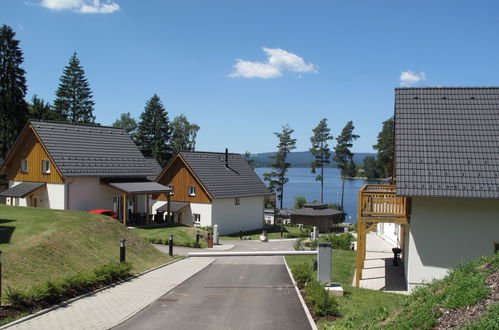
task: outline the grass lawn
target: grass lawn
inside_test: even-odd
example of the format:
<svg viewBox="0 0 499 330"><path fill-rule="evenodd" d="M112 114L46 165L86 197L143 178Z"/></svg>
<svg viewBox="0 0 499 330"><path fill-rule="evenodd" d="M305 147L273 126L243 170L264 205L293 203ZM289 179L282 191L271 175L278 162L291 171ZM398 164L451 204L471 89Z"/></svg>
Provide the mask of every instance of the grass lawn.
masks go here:
<svg viewBox="0 0 499 330"><path fill-rule="evenodd" d="M92 271L96 268L105 264L119 261L119 241L122 237L127 240L126 245L127 261L133 264L133 272L138 273L162 264L173 259L160 252L134 233L115 220L106 216L84 212L55 210L35 208L0 205L0 249L2 253L3 261L2 288L4 293L8 285L14 289L21 289L25 290L50 280L62 279L80 272Z"/></svg>
<svg viewBox="0 0 499 330"><path fill-rule="evenodd" d="M196 239L196 234L198 233L203 236L200 240L201 247L207 247L206 239L208 232L204 230L194 227L178 224L170 224L168 225L164 225L145 228L134 228L132 231L149 242L154 243L168 244L169 236L173 234L174 245L179 246L193 246Z"/></svg>
<svg viewBox="0 0 499 330"><path fill-rule="evenodd" d="M284 225L283 237L281 237L281 226L273 226L266 228L269 239L275 239L286 238L287 234L296 237L300 234L304 232L304 230L297 227ZM243 231L243 237L251 238L253 240L259 240L263 229L257 229L259 230L247 231ZM240 239L239 233L233 233L235 234L220 236L219 239L222 240L235 240Z"/></svg>
<svg viewBox="0 0 499 330"><path fill-rule="evenodd" d="M333 268L332 281L342 284L345 294L343 297L338 297L338 301L340 308L341 318L335 321L323 321L319 322L318 326L325 329L366 328L375 326L376 322L386 316L386 311L392 307L400 304L405 297L401 295L365 289L356 288L351 286L352 280L354 275L356 251L346 250L333 250ZM290 267L295 264L309 263L311 266L316 256L287 256L286 261Z"/></svg>

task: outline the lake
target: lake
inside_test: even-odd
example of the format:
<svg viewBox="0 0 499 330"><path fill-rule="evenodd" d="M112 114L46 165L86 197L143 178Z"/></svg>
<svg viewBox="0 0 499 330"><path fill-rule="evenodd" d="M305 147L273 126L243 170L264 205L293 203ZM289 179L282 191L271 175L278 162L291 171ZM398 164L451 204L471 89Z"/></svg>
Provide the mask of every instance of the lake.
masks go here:
<svg viewBox="0 0 499 330"><path fill-rule="evenodd" d="M284 191L283 208L294 209L294 200L296 196L302 196L306 197L307 201L320 200L320 182L315 180L316 174L311 173L310 168L289 168L287 174L290 181L284 185ZM373 180L351 179L345 180L344 203L344 209L347 214L346 219L347 222L356 223L358 192L361 187L367 183L376 184L380 182ZM340 205L341 199L341 185L340 170L336 168L328 168L324 170L324 202ZM257 174L263 181L263 174L271 172L271 168L254 168Z"/></svg>

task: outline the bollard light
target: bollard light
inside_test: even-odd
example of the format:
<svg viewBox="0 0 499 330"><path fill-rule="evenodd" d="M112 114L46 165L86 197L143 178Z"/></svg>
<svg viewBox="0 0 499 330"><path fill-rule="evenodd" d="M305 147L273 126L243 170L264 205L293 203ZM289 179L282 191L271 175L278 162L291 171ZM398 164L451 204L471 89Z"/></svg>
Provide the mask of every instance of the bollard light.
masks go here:
<svg viewBox="0 0 499 330"><path fill-rule="evenodd" d="M126 258L126 241L125 239L121 239L120 242L120 263L125 262Z"/></svg>
<svg viewBox="0 0 499 330"><path fill-rule="evenodd" d="M318 263L317 280L327 286L331 283L332 265L332 246L330 242L319 242L318 245L318 252L317 250L318 255L317 260L318 258Z"/></svg>
<svg viewBox="0 0 499 330"><path fill-rule="evenodd" d="M173 234L171 234L169 238L169 255L172 256L173 256Z"/></svg>

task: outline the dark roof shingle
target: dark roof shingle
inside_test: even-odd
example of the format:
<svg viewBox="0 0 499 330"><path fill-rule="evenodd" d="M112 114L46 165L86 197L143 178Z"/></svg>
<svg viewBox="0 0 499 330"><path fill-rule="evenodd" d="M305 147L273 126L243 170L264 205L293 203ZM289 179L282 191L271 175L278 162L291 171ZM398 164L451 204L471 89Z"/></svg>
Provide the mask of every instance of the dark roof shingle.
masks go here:
<svg viewBox="0 0 499 330"><path fill-rule="evenodd" d="M243 157L239 154L231 153L228 154L228 167L225 166L225 153L203 152L180 152L180 155L185 161L213 198L219 198L240 197L268 195L272 194Z"/></svg>
<svg viewBox="0 0 499 330"><path fill-rule="evenodd" d="M464 198L499 198L499 88L495 87L472 88L456 87L444 88L396 88L395 93L395 146L397 195L413 197L418 196Z"/></svg>
<svg viewBox="0 0 499 330"><path fill-rule="evenodd" d="M141 153L128 134L123 129L93 125L87 125L58 122L38 121L31 121L31 125L39 137L64 177L84 176L101 177L144 177L154 175L155 171L151 164Z"/></svg>

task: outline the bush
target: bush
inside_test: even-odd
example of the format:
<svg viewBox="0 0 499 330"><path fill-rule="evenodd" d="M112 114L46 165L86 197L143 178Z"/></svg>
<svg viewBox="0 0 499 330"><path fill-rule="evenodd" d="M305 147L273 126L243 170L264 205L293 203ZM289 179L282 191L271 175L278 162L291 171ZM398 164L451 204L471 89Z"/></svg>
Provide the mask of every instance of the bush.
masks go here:
<svg viewBox="0 0 499 330"><path fill-rule="evenodd" d="M13 308L18 309L24 309L28 307L27 302L27 298L25 294L21 290L17 289L13 289L9 286L7 286L6 291L6 295L5 299Z"/></svg>
<svg viewBox="0 0 499 330"><path fill-rule="evenodd" d="M301 228L297 231L289 232L284 234L284 237L287 238L298 238L309 237L310 235L310 230L309 230L305 228Z"/></svg>
<svg viewBox="0 0 499 330"><path fill-rule="evenodd" d="M350 233L343 233L345 234L334 235L336 234L331 234L325 235L321 237L321 241L331 242L332 244L333 249L348 250L350 250L352 244L355 240L354 236Z"/></svg>
<svg viewBox="0 0 499 330"><path fill-rule="evenodd" d="M308 264L305 263L301 264L293 265L291 268L293 276L296 282L300 284L301 288L302 287L313 279L313 271L312 267Z"/></svg>
<svg viewBox="0 0 499 330"><path fill-rule="evenodd" d="M339 306L334 296L332 296L326 291L321 283L316 280L311 280L313 281L308 282L305 289L305 300L309 306L313 314L316 316L324 317L325 316L339 316Z"/></svg>

